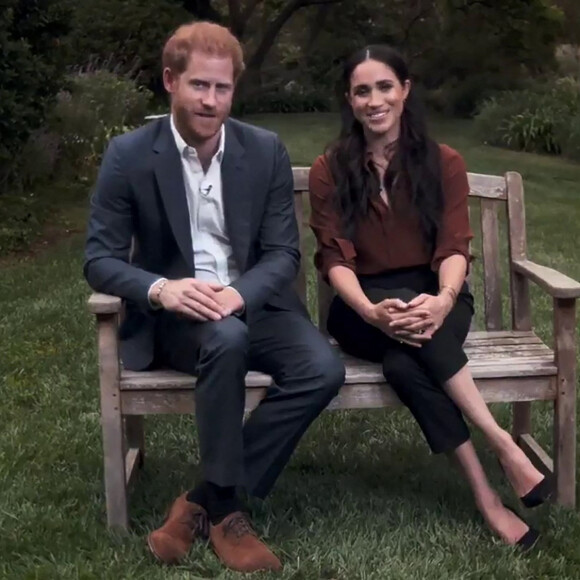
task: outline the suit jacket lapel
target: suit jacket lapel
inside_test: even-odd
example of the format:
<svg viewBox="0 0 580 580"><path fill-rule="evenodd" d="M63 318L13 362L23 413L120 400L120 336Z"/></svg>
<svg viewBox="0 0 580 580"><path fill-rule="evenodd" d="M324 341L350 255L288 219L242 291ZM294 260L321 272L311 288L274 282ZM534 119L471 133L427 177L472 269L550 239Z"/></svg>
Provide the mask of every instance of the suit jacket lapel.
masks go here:
<svg viewBox="0 0 580 580"><path fill-rule="evenodd" d="M240 272L245 272L250 244L251 194L249 187L248 170L245 158L245 150L236 135L231 123L226 122L225 149L221 166L222 186L222 194L226 226L235 259Z"/></svg>
<svg viewBox="0 0 580 580"><path fill-rule="evenodd" d="M190 219L183 176L183 170L181 160L171 131L169 117L165 117L161 122L161 127L154 145L154 150L157 154L154 171L167 216L176 241L186 262L191 268L192 276L194 272L193 246L192 244Z"/></svg>

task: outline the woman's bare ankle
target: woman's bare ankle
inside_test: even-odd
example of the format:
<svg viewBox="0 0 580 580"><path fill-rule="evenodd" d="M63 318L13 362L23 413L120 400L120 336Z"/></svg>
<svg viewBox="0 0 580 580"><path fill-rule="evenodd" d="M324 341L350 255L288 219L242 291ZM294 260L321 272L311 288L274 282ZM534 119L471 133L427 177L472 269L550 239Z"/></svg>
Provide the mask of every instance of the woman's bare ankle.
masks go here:
<svg viewBox="0 0 580 580"><path fill-rule="evenodd" d="M498 454L498 459L508 480L518 495L523 496L542 480L543 475L533 464L530 460L520 448L516 446L508 452L502 455Z"/></svg>

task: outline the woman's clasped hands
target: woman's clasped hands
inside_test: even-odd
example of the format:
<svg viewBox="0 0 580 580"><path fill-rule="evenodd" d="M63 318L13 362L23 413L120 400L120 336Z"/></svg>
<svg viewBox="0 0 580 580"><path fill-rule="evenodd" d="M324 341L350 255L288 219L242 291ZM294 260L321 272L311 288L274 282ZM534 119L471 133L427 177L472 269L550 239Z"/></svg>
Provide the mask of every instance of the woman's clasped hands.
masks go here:
<svg viewBox="0 0 580 580"><path fill-rule="evenodd" d="M388 298L370 306L365 316L366 321L373 325L395 340L416 347L421 347L425 342L429 341L442 324L445 318L453 307L453 299L445 292L439 295L421 294L409 302L394 298Z"/></svg>

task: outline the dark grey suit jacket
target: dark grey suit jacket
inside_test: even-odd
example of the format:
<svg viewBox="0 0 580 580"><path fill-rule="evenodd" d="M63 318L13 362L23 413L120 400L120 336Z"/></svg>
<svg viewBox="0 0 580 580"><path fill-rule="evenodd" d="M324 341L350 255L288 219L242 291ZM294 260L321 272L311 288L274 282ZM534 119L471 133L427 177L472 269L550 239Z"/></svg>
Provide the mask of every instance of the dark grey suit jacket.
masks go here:
<svg viewBox="0 0 580 580"><path fill-rule="evenodd" d="M126 299L126 315L121 328L121 355L126 367L135 370L145 369L153 361L156 317L160 314L149 306L148 293L151 284L160 277L175 279L195 276L194 252L181 161L170 127L169 116L111 140L103 160L92 199L85 254L84 274L92 289ZM237 266L242 276L231 285L241 293L246 305L245 316L249 322L254 313L268 305L274 308L307 312L291 287L300 266L299 237L293 206L293 179L289 157L282 143L274 133L229 118L226 122L225 152L221 165L225 221ZM131 258L132 239L134 246Z"/></svg>

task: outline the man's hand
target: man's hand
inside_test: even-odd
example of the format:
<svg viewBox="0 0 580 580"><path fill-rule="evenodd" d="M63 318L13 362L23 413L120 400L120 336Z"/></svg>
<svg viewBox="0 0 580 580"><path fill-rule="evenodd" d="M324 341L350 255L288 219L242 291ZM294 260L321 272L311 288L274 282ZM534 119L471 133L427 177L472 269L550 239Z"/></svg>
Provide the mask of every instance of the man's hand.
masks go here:
<svg viewBox="0 0 580 580"><path fill-rule="evenodd" d="M371 305L365 313L363 317L367 322L375 326L394 340L411 345L411 346L420 347L422 343L430 339L430 337L418 332L409 332L405 329L393 327L394 322L400 320L406 320L414 324L423 323L428 313L420 309L416 309L412 314L408 313L410 305L399 299L392 299L388 298L378 303Z"/></svg>
<svg viewBox="0 0 580 580"><path fill-rule="evenodd" d="M219 321L232 313L218 301L217 296L225 288L220 284L200 281L193 278L185 278L184 279L167 281L159 293L154 285L151 292L152 300L156 302L166 310L178 313L198 321Z"/></svg>
<svg viewBox="0 0 580 580"><path fill-rule="evenodd" d="M235 314L241 311L245 305L243 298L237 290L230 286L226 286L220 291L215 294L215 299L222 308L230 314Z"/></svg>

